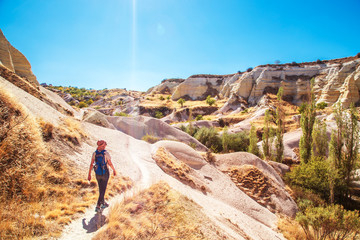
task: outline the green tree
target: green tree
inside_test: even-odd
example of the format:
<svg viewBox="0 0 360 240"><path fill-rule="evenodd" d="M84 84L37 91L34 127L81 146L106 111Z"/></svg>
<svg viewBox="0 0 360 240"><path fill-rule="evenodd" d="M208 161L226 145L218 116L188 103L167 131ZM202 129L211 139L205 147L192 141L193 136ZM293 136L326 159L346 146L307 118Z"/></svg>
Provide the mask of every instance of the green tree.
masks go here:
<svg viewBox="0 0 360 240"><path fill-rule="evenodd" d="M300 122L302 130L302 135L300 139L299 147L300 151L300 159L306 163L310 160L311 156L312 144L312 134L315 121L316 113L315 100L315 96L313 91L314 77L311 81L311 86L309 102L304 102L300 108L301 118Z"/></svg>
<svg viewBox="0 0 360 240"><path fill-rule="evenodd" d="M183 106L186 101L182 98L181 98L179 99L178 99L177 103L181 105L182 108Z"/></svg>
<svg viewBox="0 0 360 240"><path fill-rule="evenodd" d="M329 161L324 160L324 158L320 157L312 157L308 163L302 162L286 175L286 178L293 184L312 191L318 194L324 199L328 199L330 192L329 173L330 175L329 168Z"/></svg>
<svg viewBox="0 0 360 240"><path fill-rule="evenodd" d="M265 112L264 126L263 131L262 139L263 139L262 145L262 149L263 153L265 159L271 159L272 155L272 150L271 152L273 135L273 129L270 125L271 121L271 116L269 111L268 108Z"/></svg>
<svg viewBox="0 0 360 240"><path fill-rule="evenodd" d="M354 171L358 163L359 141L359 131L358 120L357 122L358 116L355 107L353 103L351 103L349 111L345 119L345 136L348 136L344 140L344 147L345 145L344 154L344 158L343 169L345 182L348 190L350 187L351 180L354 176ZM349 194L349 192L346 193Z"/></svg>
<svg viewBox="0 0 360 240"><path fill-rule="evenodd" d="M339 103L334 109L334 115L337 126L337 130L333 132L331 141L330 142L330 148L329 155L332 165L332 170L336 173L335 177L331 178L332 189L331 190L332 194L331 199L333 201L335 195L339 195L341 197L350 198L349 193L351 180L354 176L354 171L358 163L359 137L359 128L357 120L357 114L354 106L352 103L348 112L345 112Z"/></svg>
<svg viewBox="0 0 360 240"><path fill-rule="evenodd" d="M258 140L256 132L256 128L252 124L249 136L249 143L248 152L249 152L257 156L260 156L260 152L257 144Z"/></svg>
<svg viewBox="0 0 360 240"><path fill-rule="evenodd" d="M229 142L230 136L229 138L228 128L226 127L224 127L222 135L222 142L223 152L228 153L229 151Z"/></svg>
<svg viewBox="0 0 360 240"><path fill-rule="evenodd" d="M214 105L216 101L213 97L212 99L210 95L208 95L206 99L206 103L210 106Z"/></svg>
<svg viewBox="0 0 360 240"><path fill-rule="evenodd" d="M313 132L313 139L312 156L316 156L326 158L329 144L326 128L326 124L324 122L317 119L315 121L315 126Z"/></svg>
<svg viewBox="0 0 360 240"><path fill-rule="evenodd" d="M275 160L278 162L282 162L284 149L283 141L284 129L284 120L285 114L282 105L283 88L281 87L280 86L277 96L278 101L277 105L276 114L276 123L277 127L276 130L275 149L276 147Z"/></svg>

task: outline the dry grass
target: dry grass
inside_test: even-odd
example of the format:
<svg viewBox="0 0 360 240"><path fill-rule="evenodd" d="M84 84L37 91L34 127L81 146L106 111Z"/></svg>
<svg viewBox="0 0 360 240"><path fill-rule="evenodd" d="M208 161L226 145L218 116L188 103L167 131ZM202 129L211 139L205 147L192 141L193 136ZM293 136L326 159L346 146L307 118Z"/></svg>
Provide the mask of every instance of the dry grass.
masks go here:
<svg viewBox="0 0 360 240"><path fill-rule="evenodd" d="M289 240L302 240L306 239L306 236L303 230L300 225L296 220L283 216L281 217L280 217L277 225L284 237Z"/></svg>
<svg viewBox="0 0 360 240"><path fill-rule="evenodd" d="M160 138L153 135L147 134L140 139L143 140L147 142L152 144L157 142L161 140Z"/></svg>
<svg viewBox="0 0 360 240"><path fill-rule="evenodd" d="M79 145L82 140L87 138L87 135L82 128L80 122L71 118L65 118L67 119L63 119L63 122L58 128L59 135L64 139L70 142L74 145Z"/></svg>
<svg viewBox="0 0 360 240"><path fill-rule="evenodd" d="M56 237L60 234L63 224L67 224L79 213L85 212L85 208L95 203L97 198L96 182L87 183L87 181L75 179L81 174L70 167L64 156L54 151L51 142L45 142L44 139L57 138L60 130L48 123L39 123L24 110L6 93L0 91L0 170L2 174L0 174L0 239L18 239L38 237ZM127 179L118 177L110 181L108 195L113 195L130 187L132 183ZM67 128L66 135L81 140L85 135L77 123L65 119L63 128Z"/></svg>
<svg viewBox="0 0 360 240"><path fill-rule="evenodd" d="M147 95L145 96L145 100L142 101L140 105L144 107L156 107L165 106L172 109L176 108L177 109L181 107L181 105L175 101L171 100L171 97L168 101L167 97L169 96L172 97L170 95L164 94L153 94L151 95ZM191 108L196 107L205 107L209 106L206 102L205 100L201 101L192 101L188 100L190 101L186 101L183 107ZM215 105L220 108L221 107L226 103L227 99L222 99L216 101ZM161 96L164 100L160 100Z"/></svg>
<svg viewBox="0 0 360 240"><path fill-rule="evenodd" d="M282 105L283 110L285 113L285 121L284 119L285 127L285 132L290 132L300 127L300 124L294 120L293 121L293 116L298 115L299 113L299 107L290 103L286 101L282 101L281 105ZM267 94L269 101L269 105L272 106L276 107L278 103L277 96L273 94Z"/></svg>
<svg viewBox="0 0 360 240"><path fill-rule="evenodd" d="M7 80L16 86L27 92L35 97L40 99L43 95L38 89L35 85L35 84L30 82L25 78L19 76L6 67L4 65L0 64L0 76Z"/></svg>
<svg viewBox="0 0 360 240"><path fill-rule="evenodd" d="M157 164L164 172L177 179L181 182L193 188L198 189L205 193L208 191L204 185L199 184L191 177L191 173L193 170L187 165L174 157L163 148L161 146L153 157Z"/></svg>
<svg viewBox="0 0 360 240"><path fill-rule="evenodd" d="M269 208L272 212L276 212L276 207L274 203L273 204L270 196L276 192L276 189L271 182L271 180L265 176L263 172L260 171L257 167L250 165L244 165L240 167L232 167L226 172L230 177L231 179L237 186L240 189L257 202L262 205Z"/></svg>
<svg viewBox="0 0 360 240"><path fill-rule="evenodd" d="M106 239L116 239L133 240L137 239L141 240L154 239L223 239L226 237L212 226L211 222L201 211L201 207L172 189L164 182L161 182L152 186L148 189L127 200L120 204L114 206L110 210L108 225L97 234L94 238L95 240ZM207 228L210 228L210 226L214 228L210 234Z"/></svg>
<svg viewBox="0 0 360 240"><path fill-rule="evenodd" d="M293 119L294 116L299 114L298 107L286 101L282 101L281 105L285 113L285 117L284 121L285 125L285 133L293 131L299 128L300 124ZM239 122L244 120L250 117L256 110L254 108L250 108L245 112L244 112L232 115L229 115L223 118L225 121L231 123L231 124ZM272 109L276 109L278 102L276 95L267 93L268 102L268 106ZM259 118L252 121L252 123L258 131L259 129L261 132L264 126L264 117L259 117ZM274 118L271 126L276 127L275 123L275 119ZM272 113L275 115L275 112Z"/></svg>
<svg viewBox="0 0 360 240"><path fill-rule="evenodd" d="M168 174L174 177L180 181L189 185L193 187L196 185L189 175L190 169L187 165L182 162L179 161L169 154L164 148L160 147L157 151L153 158L161 169Z"/></svg>

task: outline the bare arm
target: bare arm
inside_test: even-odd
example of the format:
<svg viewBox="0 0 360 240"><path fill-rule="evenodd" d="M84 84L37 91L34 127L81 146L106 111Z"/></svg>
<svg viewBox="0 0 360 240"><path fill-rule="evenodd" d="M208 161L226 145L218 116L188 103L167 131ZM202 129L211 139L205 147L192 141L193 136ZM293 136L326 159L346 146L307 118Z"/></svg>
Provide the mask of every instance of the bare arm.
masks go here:
<svg viewBox="0 0 360 240"><path fill-rule="evenodd" d="M106 158L108 165L112 168L114 176L116 176L116 174L117 174L115 169L112 163L111 159L110 154L106 152Z"/></svg>
<svg viewBox="0 0 360 240"><path fill-rule="evenodd" d="M88 179L90 182L91 178L91 173L95 159L95 151L92 156L91 163L89 168Z"/></svg>

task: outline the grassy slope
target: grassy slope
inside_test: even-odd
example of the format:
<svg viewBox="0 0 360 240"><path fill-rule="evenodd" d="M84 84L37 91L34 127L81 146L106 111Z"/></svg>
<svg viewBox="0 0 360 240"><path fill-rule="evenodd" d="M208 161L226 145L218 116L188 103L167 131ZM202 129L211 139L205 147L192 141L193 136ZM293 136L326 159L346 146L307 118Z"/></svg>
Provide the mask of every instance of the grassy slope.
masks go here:
<svg viewBox="0 0 360 240"><path fill-rule="evenodd" d="M228 239L221 231L211 224L211 220L201 212L201 207L184 196L173 190L165 182L160 182L117 205L111 209L108 224L95 236L94 240L107 239L142 239L140 240L153 239Z"/></svg>
<svg viewBox="0 0 360 240"><path fill-rule="evenodd" d="M0 239L17 239L35 237L59 236L63 224L71 221L78 213L82 213L87 207L95 203L97 196L96 181L88 182L81 178L80 173L74 171L69 165L65 155L56 150L59 143L62 147L73 148L81 147L81 141L86 140L86 135L75 120L69 119L57 126L35 119L9 96L1 90L0 95L0 197ZM123 191L131 185L127 179L119 177L113 183L108 193L113 195L117 192Z"/></svg>

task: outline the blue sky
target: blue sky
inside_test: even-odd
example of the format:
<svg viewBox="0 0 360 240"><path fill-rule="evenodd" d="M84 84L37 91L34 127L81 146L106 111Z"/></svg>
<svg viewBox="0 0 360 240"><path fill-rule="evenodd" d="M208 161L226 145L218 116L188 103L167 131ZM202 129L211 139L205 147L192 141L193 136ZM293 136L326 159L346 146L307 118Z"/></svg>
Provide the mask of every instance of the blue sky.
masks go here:
<svg viewBox="0 0 360 240"><path fill-rule="evenodd" d="M165 78L186 78L194 74L229 74L262 64L273 63L278 59L281 63L313 61L353 56L360 52L360 0L326 1L314 1L215 0L0 0L0 28L12 45L22 52L28 59L39 82L50 83L54 85L73 86L98 89L109 88L123 88L145 91L149 88L158 84Z"/></svg>

